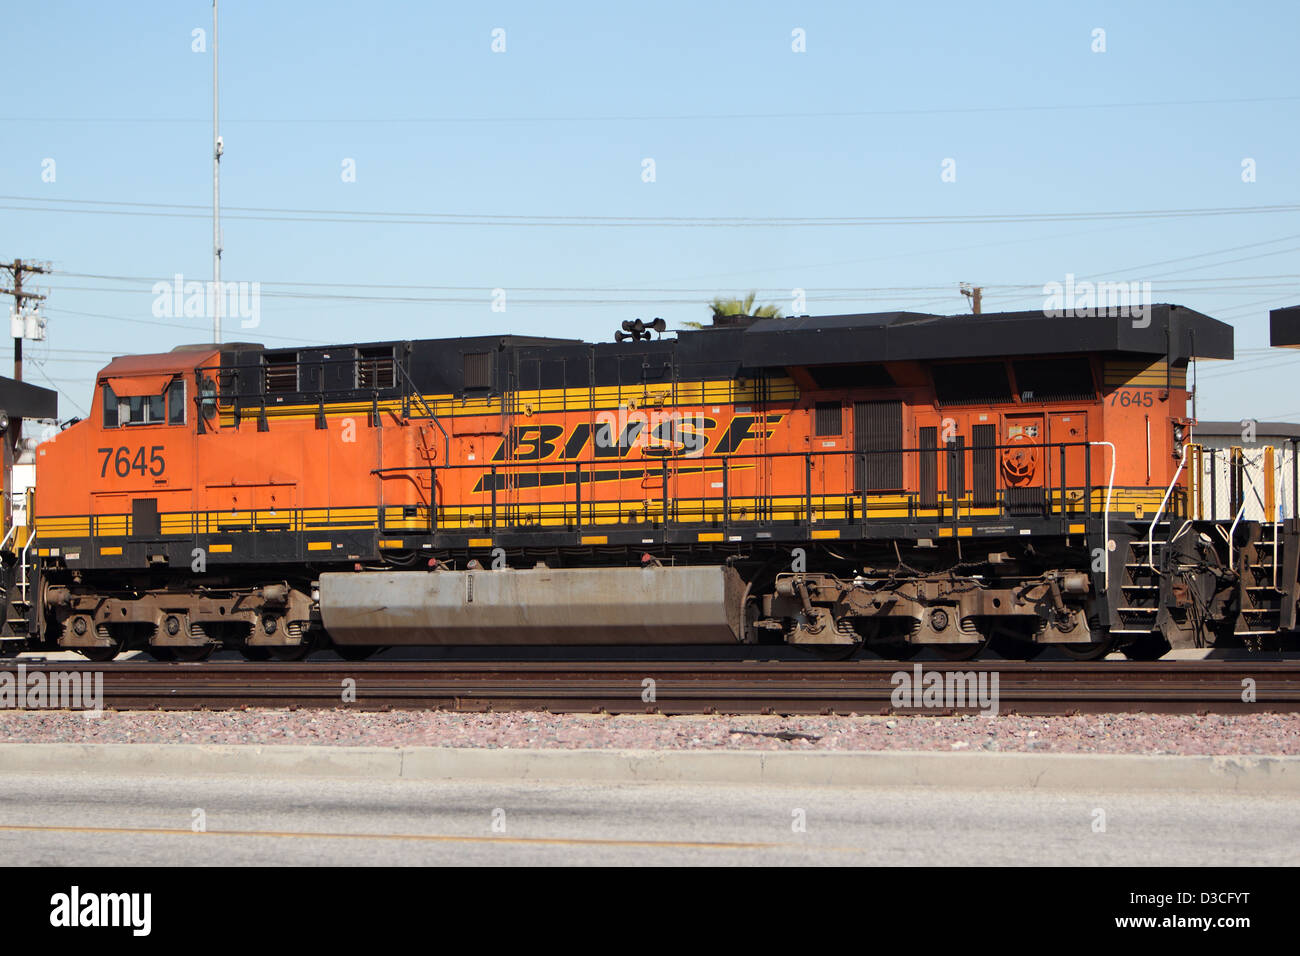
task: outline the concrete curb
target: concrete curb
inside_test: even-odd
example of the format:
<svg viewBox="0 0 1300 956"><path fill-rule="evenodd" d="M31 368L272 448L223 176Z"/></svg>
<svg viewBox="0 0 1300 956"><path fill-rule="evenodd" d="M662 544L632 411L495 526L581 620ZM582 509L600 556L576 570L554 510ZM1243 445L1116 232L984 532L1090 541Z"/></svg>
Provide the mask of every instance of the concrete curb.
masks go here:
<svg viewBox="0 0 1300 956"><path fill-rule="evenodd" d="M820 786L907 786L994 789L1080 791L1183 790L1300 795L1300 757L946 753L909 751L804 753L761 751L512 750L419 747L407 748L312 746L0 743L0 772L66 772L162 774L240 774L280 777L434 780L470 779L509 782L662 782Z"/></svg>

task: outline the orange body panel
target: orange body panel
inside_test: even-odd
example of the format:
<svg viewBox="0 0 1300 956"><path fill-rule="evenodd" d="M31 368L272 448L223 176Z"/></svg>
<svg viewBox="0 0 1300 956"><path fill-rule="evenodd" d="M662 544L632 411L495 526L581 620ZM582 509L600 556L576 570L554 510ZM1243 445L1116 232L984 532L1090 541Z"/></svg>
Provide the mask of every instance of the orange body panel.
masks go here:
<svg viewBox="0 0 1300 956"><path fill-rule="evenodd" d="M890 390L818 389L796 369L799 398L756 406L737 403L450 415L435 423L384 410L377 416L327 410L324 429L312 414L271 419L264 432L249 418L235 426L214 416L200 434L194 370L217 361L216 350L121 358L101 373L100 381L138 389L180 379L186 387L184 423L103 426L104 389L97 390L89 419L69 428L38 449L37 520L97 516L96 534L123 533L135 500L154 499L166 533L206 534L247 530L302 530L307 527L428 529L432 487L440 530L572 523L581 505L584 524L632 523L659 518L667 506L679 520L712 521L728 506L728 520L804 517L806 499L817 518L849 517L863 495L916 492L933 460L936 492L969 491L981 433L1011 447L993 452L997 490L1061 486L1062 450L1042 443L1072 443L1064 451L1064 486L1105 488L1110 468L1110 450L1086 442L1114 443L1116 487L1165 489L1177 470L1171 423L1185 416L1187 395L1183 387L1107 387L1092 401L938 406L925 371L910 362L891 370L899 386ZM854 401L902 402L902 481L865 488L854 435ZM822 402L825 423L833 422L835 402L841 405L839 434L818 434L815 406ZM962 448L964 474L945 465L942 452ZM921 451L925 429L934 429L939 445Z"/></svg>

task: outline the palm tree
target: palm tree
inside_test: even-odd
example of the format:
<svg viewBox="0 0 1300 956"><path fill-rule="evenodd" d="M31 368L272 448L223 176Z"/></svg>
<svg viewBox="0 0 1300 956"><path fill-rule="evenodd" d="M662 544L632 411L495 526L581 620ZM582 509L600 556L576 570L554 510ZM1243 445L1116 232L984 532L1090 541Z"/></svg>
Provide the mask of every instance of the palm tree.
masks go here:
<svg viewBox="0 0 1300 956"><path fill-rule="evenodd" d="M716 297L711 301L710 306L715 318L736 315L752 316L760 318L781 318L781 310L779 306L772 304L763 305L755 308L756 293L751 290L743 299Z"/></svg>
<svg viewBox="0 0 1300 956"><path fill-rule="evenodd" d="M755 308L756 292L751 291L743 299L718 296L713 298L709 305L712 311L714 324L721 324L728 316L751 316L759 318L782 318L781 307L773 304L762 305ZM682 322L683 327L697 329L703 328L703 323L692 321Z"/></svg>

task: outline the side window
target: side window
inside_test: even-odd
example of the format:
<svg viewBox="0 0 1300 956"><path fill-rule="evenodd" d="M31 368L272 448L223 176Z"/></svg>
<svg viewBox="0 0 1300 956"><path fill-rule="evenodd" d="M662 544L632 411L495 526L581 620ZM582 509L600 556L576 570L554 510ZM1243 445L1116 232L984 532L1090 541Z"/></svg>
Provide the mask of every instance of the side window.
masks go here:
<svg viewBox="0 0 1300 956"><path fill-rule="evenodd" d="M295 351L283 353L264 353L264 384L266 393L289 393L299 391L298 374L298 355Z"/></svg>
<svg viewBox="0 0 1300 956"><path fill-rule="evenodd" d="M146 396L131 396L122 400L126 415L125 425L147 424L157 424L163 422L163 396L159 394Z"/></svg>
<svg viewBox="0 0 1300 956"><path fill-rule="evenodd" d="M167 419L169 425L183 425L185 421L185 383L183 379L178 379L169 386L167 393Z"/></svg>
<svg viewBox="0 0 1300 956"><path fill-rule="evenodd" d="M119 424L118 399L111 386L106 383L102 386L103 400L103 428L117 428Z"/></svg>
<svg viewBox="0 0 1300 956"><path fill-rule="evenodd" d="M365 348L359 349L356 367L356 387L364 389L388 389L395 386L394 351L391 347Z"/></svg>

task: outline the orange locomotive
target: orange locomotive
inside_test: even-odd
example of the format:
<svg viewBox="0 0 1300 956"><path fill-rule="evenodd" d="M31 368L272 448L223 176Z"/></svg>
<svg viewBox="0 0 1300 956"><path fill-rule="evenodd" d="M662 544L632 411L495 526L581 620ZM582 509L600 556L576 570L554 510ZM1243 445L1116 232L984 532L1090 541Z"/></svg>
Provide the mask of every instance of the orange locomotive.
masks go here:
<svg viewBox="0 0 1300 956"><path fill-rule="evenodd" d="M354 658L386 645L787 642L849 650L864 643L902 655L928 644L952 657L974 656L992 640L1026 654L1052 643L1085 658L1122 646L1138 657L1247 630L1224 541L1187 531L1188 359L1232 357L1231 327L1179 306L1152 306L1146 325L1125 317L1051 319L1038 312L947 317L906 313L758 320L742 317L663 339L637 321L612 344L516 336L407 341L270 351L256 345L188 346L163 354L118 357L100 373L90 415L39 448L30 638L104 659L135 645L163 658L199 659L224 644L254 657L296 657L326 643ZM1253 595L1251 632L1293 626L1281 596ZM1189 586L1171 587L1175 567Z"/></svg>

